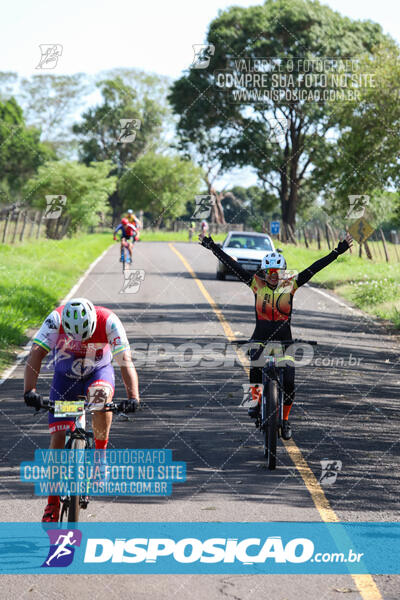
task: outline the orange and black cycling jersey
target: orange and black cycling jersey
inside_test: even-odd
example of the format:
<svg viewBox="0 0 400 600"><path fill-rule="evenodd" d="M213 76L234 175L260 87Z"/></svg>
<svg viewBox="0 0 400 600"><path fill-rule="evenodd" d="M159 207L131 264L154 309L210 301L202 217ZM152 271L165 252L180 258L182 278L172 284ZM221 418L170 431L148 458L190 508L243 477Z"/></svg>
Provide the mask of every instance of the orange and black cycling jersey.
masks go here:
<svg viewBox="0 0 400 600"><path fill-rule="evenodd" d="M315 262L309 267L295 276L279 281L276 287L272 287L258 274L253 275L244 270L241 266L218 246L214 244L210 247L213 253L225 266L230 272L251 288L255 296L256 327L252 335L252 339L263 340L285 340L292 339L290 324L294 295L298 288L306 283L319 271L334 261L339 254L335 250Z"/></svg>

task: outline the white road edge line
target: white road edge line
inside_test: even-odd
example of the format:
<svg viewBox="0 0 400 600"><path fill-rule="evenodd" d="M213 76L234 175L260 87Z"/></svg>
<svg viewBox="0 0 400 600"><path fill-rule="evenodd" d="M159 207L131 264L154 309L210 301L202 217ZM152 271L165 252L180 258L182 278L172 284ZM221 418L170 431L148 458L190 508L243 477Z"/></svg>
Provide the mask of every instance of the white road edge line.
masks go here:
<svg viewBox="0 0 400 600"><path fill-rule="evenodd" d="M353 312L358 312L362 313L363 312L358 309L356 309L342 302L335 297L327 293L316 287L305 284L305 286L329 299L341 306L344 307ZM368 319L368 315L363 315L366 316Z"/></svg>
<svg viewBox="0 0 400 600"><path fill-rule="evenodd" d="M65 298L62 299L59 304L61 305L68 301L72 297L83 282L91 272L97 264L105 255L109 251L111 246L102 252L103 253L94 260L90 265L86 271L72 288ZM9 378L27 355L31 346L33 337L31 338L28 343L24 346L22 351L18 354L16 358L15 363L4 372L0 380L0 386Z"/></svg>

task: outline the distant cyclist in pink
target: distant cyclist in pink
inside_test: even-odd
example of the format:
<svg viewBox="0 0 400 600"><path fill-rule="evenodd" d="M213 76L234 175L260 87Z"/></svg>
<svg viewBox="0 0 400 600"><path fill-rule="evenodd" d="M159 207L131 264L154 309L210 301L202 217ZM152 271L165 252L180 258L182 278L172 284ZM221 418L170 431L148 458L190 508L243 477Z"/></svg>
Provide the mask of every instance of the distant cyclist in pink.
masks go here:
<svg viewBox="0 0 400 600"><path fill-rule="evenodd" d="M111 361L114 357L120 367L128 398L124 405L124 411L134 411L139 405L138 377L131 358L129 343L123 326L117 315L107 308L95 306L86 298L75 298L52 311L45 320L34 338L31 350L25 367L24 400L28 406L40 409L40 396L36 391L37 382L43 360L50 351L53 353L54 374L50 392L50 401L63 400L75 400L77 395L87 395L98 390L107 403L113 398L115 384L114 371ZM92 413L92 422L96 449L106 449L112 420L112 412L98 412ZM64 447L66 430L75 425L75 419L57 418L49 411L50 449L60 449ZM60 501L58 496L50 496L42 520L46 522L58 522Z"/></svg>

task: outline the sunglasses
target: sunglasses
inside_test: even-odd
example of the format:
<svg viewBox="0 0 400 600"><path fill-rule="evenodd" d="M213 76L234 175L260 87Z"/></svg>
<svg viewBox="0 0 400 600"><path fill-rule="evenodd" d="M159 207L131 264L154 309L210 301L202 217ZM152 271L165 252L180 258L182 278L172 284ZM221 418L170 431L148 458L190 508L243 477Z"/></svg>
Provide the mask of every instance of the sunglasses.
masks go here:
<svg viewBox="0 0 400 600"><path fill-rule="evenodd" d="M275 272L277 275L279 270L276 268L267 268L266 271L267 274L274 274Z"/></svg>

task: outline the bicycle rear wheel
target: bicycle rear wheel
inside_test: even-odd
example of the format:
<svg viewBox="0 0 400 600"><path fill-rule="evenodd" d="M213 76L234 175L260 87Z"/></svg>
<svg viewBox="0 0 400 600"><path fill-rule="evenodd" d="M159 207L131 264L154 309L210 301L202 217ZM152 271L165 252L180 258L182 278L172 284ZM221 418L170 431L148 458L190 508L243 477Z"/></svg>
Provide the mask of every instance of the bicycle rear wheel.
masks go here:
<svg viewBox="0 0 400 600"><path fill-rule="evenodd" d="M277 433L278 415L277 416L278 398L278 388L277 381L271 378L268 383L267 392L267 396L264 395L263 400L265 403L265 416L263 425L264 441L264 455L267 460L267 466L269 470L274 470L276 467Z"/></svg>
<svg viewBox="0 0 400 600"><path fill-rule="evenodd" d="M125 271L126 267L126 256L125 249L123 246L121 253L122 271Z"/></svg>
<svg viewBox="0 0 400 600"><path fill-rule="evenodd" d="M78 522L79 518L80 508L81 508L80 503L81 495L77 495L75 496L70 496L70 500L68 510L68 522L72 523L73 522ZM84 450L86 444L84 439L78 438L73 438L71 445L71 450Z"/></svg>

